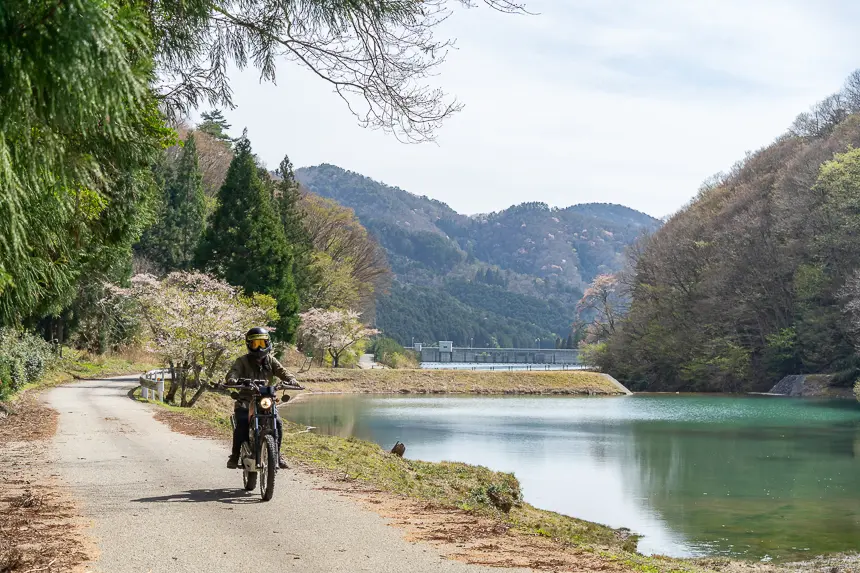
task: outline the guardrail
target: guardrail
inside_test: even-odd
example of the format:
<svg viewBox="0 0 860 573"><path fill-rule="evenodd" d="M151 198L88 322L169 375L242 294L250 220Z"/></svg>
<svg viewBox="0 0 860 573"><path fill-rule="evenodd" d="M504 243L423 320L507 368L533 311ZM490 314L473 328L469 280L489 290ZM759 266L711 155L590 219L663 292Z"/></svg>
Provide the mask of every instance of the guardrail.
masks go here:
<svg viewBox="0 0 860 573"><path fill-rule="evenodd" d="M149 371L139 377L141 393L141 397L145 399L156 399L162 402L164 401L164 382L166 378L171 376L170 369L164 368Z"/></svg>

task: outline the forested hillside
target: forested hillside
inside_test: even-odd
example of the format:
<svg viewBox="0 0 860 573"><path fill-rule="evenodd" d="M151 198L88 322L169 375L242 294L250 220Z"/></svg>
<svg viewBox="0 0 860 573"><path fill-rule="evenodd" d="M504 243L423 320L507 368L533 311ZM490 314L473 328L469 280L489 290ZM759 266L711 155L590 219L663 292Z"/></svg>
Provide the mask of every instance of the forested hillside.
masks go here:
<svg viewBox="0 0 860 573"><path fill-rule="evenodd" d="M313 193L333 199L352 210L385 249L398 283L390 295L380 299L376 324L402 343L450 339L459 344L492 342L507 345L532 346L538 337L544 347L567 342L577 316L576 306L589 282L599 274L619 271L624 264L624 249L639 237L656 229L660 223L648 215L614 204L584 204L557 210L542 203L526 203L495 213L470 217L458 214L444 203L407 192L332 165L296 169L296 178ZM407 293L412 306L405 304Z"/></svg>
<svg viewBox="0 0 860 573"><path fill-rule="evenodd" d="M603 368L636 389L739 390L766 390L785 374L835 372L837 382L852 385L858 376L857 331L860 303L860 233L860 72L855 72L840 93L831 96L800 116L787 133L704 186L693 201L636 249L632 273L624 278L632 298L628 315L594 348Z"/></svg>

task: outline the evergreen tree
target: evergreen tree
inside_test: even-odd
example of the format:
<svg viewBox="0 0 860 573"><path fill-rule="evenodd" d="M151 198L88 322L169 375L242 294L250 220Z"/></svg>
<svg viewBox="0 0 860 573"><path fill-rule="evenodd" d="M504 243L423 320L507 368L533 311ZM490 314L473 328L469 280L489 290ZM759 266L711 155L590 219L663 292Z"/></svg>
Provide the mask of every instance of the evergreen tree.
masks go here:
<svg viewBox="0 0 860 573"><path fill-rule="evenodd" d="M234 140L226 133L231 127L223 116L220 110L216 109L210 112L205 112L201 113L202 122L198 124L197 129L208 134L217 139L226 142L233 142Z"/></svg>
<svg viewBox="0 0 860 573"><path fill-rule="evenodd" d="M156 170L156 178L163 186L163 199L154 225L146 231L137 249L166 271L191 268L196 250L205 228L205 198L194 135L190 134L179 156L178 162L174 165L166 154Z"/></svg>
<svg viewBox="0 0 860 573"><path fill-rule="evenodd" d="M276 336L282 340L293 340L298 323L298 298L293 277L293 256L285 237L282 224L272 202L271 194L260 175L247 138L244 134L235 145L236 154L230 165L226 179L218 194L219 205L212 217L212 224L206 231L197 253L198 264L206 270L219 274L231 284L242 287L247 293L263 293L273 296L278 302L278 311L281 317L277 325Z"/></svg>
<svg viewBox="0 0 860 573"><path fill-rule="evenodd" d="M192 265L197 247L205 229L205 215L206 205L201 173L194 135L192 133L186 140L178 167L171 197L171 204L172 210L170 223L176 230L177 243L174 251L175 255L174 260L177 268L188 269Z"/></svg>
<svg viewBox="0 0 860 573"><path fill-rule="evenodd" d="M309 291L317 284L320 278L314 268L313 245L310 235L302 221L303 216L299 209L300 192L298 183L295 178L291 161L286 155L279 165L276 173L280 179L275 186L274 195L275 203L283 225L285 237L293 252L293 275L302 307L306 305Z"/></svg>
<svg viewBox="0 0 860 573"><path fill-rule="evenodd" d="M155 190L150 170L159 148L168 138L150 91L152 42L144 20L143 8L134 3L108 3L77 0L50 5L22 0L4 0L0 6L0 117L0 325L30 324L46 316L60 316L76 297L82 277L102 277L126 257L150 214L148 203Z"/></svg>

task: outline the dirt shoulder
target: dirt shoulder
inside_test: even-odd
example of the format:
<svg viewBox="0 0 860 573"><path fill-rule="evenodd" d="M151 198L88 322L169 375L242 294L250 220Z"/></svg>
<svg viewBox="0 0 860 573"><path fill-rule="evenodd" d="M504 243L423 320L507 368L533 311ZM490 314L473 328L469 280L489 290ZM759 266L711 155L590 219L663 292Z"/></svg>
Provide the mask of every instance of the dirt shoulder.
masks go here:
<svg viewBox="0 0 860 573"><path fill-rule="evenodd" d="M559 395L624 395L630 392L610 377L599 373L583 371L482 371L399 369L348 370L344 369L313 369L297 375L301 384L314 393L334 392L345 393L406 393L429 394L536 394Z"/></svg>
<svg viewBox="0 0 860 573"><path fill-rule="evenodd" d="M50 463L50 441L57 428L58 412L44 405L37 392L27 392L12 404L14 414L0 420L0 457L4 461L0 466L0 572L6 573L42 571L47 572L74 571L93 556L93 548L82 531L79 514L75 504L52 474Z"/></svg>
<svg viewBox="0 0 860 573"><path fill-rule="evenodd" d="M69 496L51 468L51 440L56 432L59 413L42 402L42 391L78 379L142 372L151 367L152 358L144 354L91 357L85 353L66 348L63 356L43 378L18 390L10 400L0 403L0 530L0 573L73 571L78 569L94 555L95 549L84 533L75 501Z"/></svg>

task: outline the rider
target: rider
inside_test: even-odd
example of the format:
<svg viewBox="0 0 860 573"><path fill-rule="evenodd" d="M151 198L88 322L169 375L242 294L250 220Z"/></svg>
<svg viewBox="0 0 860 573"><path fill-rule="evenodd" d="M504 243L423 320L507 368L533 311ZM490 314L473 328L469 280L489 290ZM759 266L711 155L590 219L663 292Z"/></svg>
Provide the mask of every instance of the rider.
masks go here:
<svg viewBox="0 0 860 573"><path fill-rule="evenodd" d="M272 345L268 331L261 327L254 327L247 332L245 337L248 353L236 359L226 376L227 383L232 385L237 383L238 379L265 379L270 383L275 376L284 381L296 383L295 377L287 371L275 357L271 355ZM237 469L241 444L249 435L248 404L246 400L240 399L235 402L234 410L236 423L233 435L232 453L228 459L227 467L231 469ZM280 451L283 429L281 420L275 407L278 436L279 468L284 469L288 467Z"/></svg>

